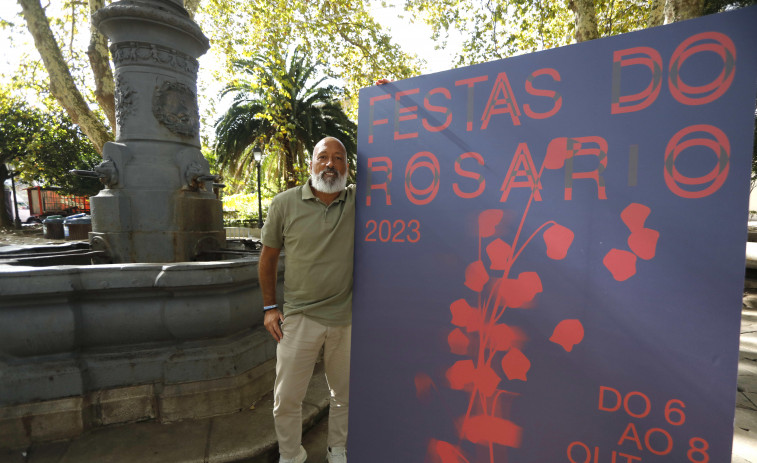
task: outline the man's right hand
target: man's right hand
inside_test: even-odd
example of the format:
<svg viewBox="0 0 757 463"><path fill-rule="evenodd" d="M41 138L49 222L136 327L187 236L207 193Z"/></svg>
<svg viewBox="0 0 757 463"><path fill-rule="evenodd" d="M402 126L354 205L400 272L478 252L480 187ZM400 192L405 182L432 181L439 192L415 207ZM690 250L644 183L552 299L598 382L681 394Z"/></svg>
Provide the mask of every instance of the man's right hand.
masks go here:
<svg viewBox="0 0 757 463"><path fill-rule="evenodd" d="M284 320L283 314L277 309L271 309L264 312L264 326L277 342L280 342L283 336L280 323Z"/></svg>

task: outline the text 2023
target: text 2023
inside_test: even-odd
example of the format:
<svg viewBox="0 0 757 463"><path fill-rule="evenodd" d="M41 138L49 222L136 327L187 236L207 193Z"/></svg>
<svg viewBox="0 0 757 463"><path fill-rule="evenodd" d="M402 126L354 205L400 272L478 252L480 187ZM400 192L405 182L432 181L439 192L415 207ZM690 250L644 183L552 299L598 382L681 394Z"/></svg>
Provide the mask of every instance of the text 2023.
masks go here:
<svg viewBox="0 0 757 463"><path fill-rule="evenodd" d="M364 240L367 242L388 242L399 243L406 242L415 243L419 241L421 236L420 231L420 222L414 219L407 221L401 219L397 219L393 221L385 220L378 221L371 219L366 222L365 227L367 233Z"/></svg>

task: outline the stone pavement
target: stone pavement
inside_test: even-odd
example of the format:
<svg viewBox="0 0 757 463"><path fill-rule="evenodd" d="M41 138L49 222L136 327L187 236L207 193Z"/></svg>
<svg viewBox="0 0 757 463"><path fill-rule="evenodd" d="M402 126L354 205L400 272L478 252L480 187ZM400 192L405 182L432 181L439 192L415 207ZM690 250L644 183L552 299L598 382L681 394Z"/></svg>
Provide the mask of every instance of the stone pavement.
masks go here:
<svg viewBox="0 0 757 463"><path fill-rule="evenodd" d="M272 417L272 398L270 394L255 403L252 409L237 413L205 419L166 424L147 422L101 428L89 432L74 440L35 446L25 451L0 449L0 463L208 463L233 462L272 463L277 461L277 450ZM732 463L757 463L757 292L745 295L742 316L741 338L735 416L733 456ZM303 423L307 431L303 442L309 454L308 463L321 463L325 462L326 424L327 399L328 391L320 364L312 380L305 401Z"/></svg>

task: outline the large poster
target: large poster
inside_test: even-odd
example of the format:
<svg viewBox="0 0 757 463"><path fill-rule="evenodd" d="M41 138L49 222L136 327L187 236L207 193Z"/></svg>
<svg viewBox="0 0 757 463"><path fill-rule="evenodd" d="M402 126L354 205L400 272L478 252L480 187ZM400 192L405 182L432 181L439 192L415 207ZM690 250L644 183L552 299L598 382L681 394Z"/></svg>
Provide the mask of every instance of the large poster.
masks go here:
<svg viewBox="0 0 757 463"><path fill-rule="evenodd" d="M757 8L728 13L363 89L360 95L356 239L349 459L362 463L411 462L605 463L666 462L730 462L735 398L757 71Z"/></svg>

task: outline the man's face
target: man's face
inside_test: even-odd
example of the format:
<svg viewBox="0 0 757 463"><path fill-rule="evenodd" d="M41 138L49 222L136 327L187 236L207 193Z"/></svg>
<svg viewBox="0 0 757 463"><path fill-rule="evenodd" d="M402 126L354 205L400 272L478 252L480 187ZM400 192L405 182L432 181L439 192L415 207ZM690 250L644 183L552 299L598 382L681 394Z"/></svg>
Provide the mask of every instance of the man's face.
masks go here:
<svg viewBox="0 0 757 463"><path fill-rule="evenodd" d="M346 152L342 144L337 139L324 139L315 148L311 164L311 173L313 180L313 186L319 191L327 193L333 193L340 192L346 186L347 166Z"/></svg>

